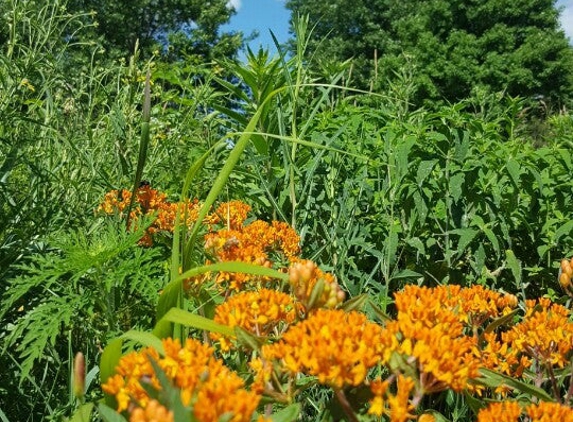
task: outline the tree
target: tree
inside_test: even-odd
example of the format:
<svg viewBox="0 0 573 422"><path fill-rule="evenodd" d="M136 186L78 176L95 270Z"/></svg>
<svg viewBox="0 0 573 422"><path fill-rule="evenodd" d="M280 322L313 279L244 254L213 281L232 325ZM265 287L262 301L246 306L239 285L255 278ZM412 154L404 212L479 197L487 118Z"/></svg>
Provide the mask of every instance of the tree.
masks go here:
<svg viewBox="0 0 573 422"><path fill-rule="evenodd" d="M235 10L227 6L227 0L131 0L127 1L117 0L69 0L67 7L71 13L90 12L86 19L92 18L96 24L94 31L111 55L127 56L133 52L137 43L144 52L158 49L167 60L177 60L183 58L196 58L201 61L216 58L234 56L243 43L242 34L238 32L228 32L220 33L220 27L229 21Z"/></svg>
<svg viewBox="0 0 573 422"><path fill-rule="evenodd" d="M474 90L503 91L514 96L540 96L554 100L570 98L573 91L573 51L559 25L559 11L552 0L287 0L287 7L296 15L308 15L314 28L309 44L309 52L320 61L353 59L353 72L358 87L365 89L386 84L398 72L408 71L415 86L415 101L443 99L454 101L468 97Z"/></svg>

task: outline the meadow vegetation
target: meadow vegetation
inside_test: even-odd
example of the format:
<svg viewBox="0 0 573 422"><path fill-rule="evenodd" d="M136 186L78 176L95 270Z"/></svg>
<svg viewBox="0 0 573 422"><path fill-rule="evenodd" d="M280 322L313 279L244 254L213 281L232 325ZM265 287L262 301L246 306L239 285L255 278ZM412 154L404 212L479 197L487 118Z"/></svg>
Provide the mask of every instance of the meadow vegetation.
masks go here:
<svg viewBox="0 0 573 422"><path fill-rule="evenodd" d="M395 76L364 90L353 83L352 68L343 63L334 66L308 54L315 29L307 17L296 20L296 39L290 52L248 51L244 62L235 58L237 38L207 38L221 47L220 56L200 55L174 34L173 50L156 51L152 41L131 44L124 56L87 12L70 2L1 1L4 27L0 28L0 413L1 422L46 420L171 421L505 421L573 420L573 323L571 313L573 262L573 119L566 100L545 102L531 95L516 96L483 87L455 102L439 101L421 108L419 79L405 67L392 68Z"/></svg>

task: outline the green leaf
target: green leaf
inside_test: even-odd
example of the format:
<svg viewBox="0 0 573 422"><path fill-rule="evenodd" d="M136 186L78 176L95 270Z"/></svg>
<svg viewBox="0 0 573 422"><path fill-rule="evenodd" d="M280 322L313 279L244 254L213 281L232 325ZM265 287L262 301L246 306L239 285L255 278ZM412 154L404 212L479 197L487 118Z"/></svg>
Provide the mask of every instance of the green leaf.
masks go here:
<svg viewBox="0 0 573 422"><path fill-rule="evenodd" d="M91 415L94 405L93 403L85 403L78 408L70 419L69 422L89 422L91 419Z"/></svg>
<svg viewBox="0 0 573 422"><path fill-rule="evenodd" d="M405 269L400 271L393 274L390 279L392 280L405 279L410 279L415 278L413 279L418 279L424 275L409 269Z"/></svg>
<svg viewBox="0 0 573 422"><path fill-rule="evenodd" d="M506 262L514 277L518 286L522 285L521 284L522 278L522 266L521 261L517 259L513 251L511 250L506 250Z"/></svg>
<svg viewBox="0 0 573 422"><path fill-rule="evenodd" d="M457 203L462 195L463 189L463 185L465 181L465 173L457 173L451 177L449 181L450 192L455 203Z"/></svg>
<svg viewBox="0 0 573 422"><path fill-rule="evenodd" d="M484 331L480 336L480 340L483 340L483 334L488 333L492 332L499 327L513 321L513 318L518 314L519 310L517 309L508 314L498 318L493 321L486 327Z"/></svg>
<svg viewBox="0 0 573 422"><path fill-rule="evenodd" d="M158 351L162 355L164 355L164 351L163 346L161 341L158 337L151 333L134 330L130 330L122 335L121 338L131 340L148 347L151 347Z"/></svg>
<svg viewBox="0 0 573 422"><path fill-rule="evenodd" d="M451 231L452 235L453 234L459 235L458 243L456 248L459 256L461 256L465 251L468 245L471 243L478 233L478 230L470 228L464 228L462 229L456 229Z"/></svg>
<svg viewBox="0 0 573 422"><path fill-rule="evenodd" d="M496 388L502 385L505 385L509 387L544 401L553 402L556 400L542 389L518 380L509 376L495 372L484 368L480 368L481 375L482 376L476 379L477 382L491 388Z"/></svg>
<svg viewBox="0 0 573 422"><path fill-rule="evenodd" d="M316 303L317 305L318 299L322 296L324 289L325 283L323 279L321 277L314 286L312 290L307 304L306 305L309 310L313 308Z"/></svg>
<svg viewBox="0 0 573 422"><path fill-rule="evenodd" d="M102 403L101 402L98 406L98 410L104 422L127 422L127 420L120 414L116 412L113 408L109 407Z"/></svg>
<svg viewBox="0 0 573 422"><path fill-rule="evenodd" d="M259 351L261 347L265 342L264 338L259 337L248 331L239 326L235 326L234 329L236 337L240 344L250 349L255 351Z"/></svg>
<svg viewBox="0 0 573 422"><path fill-rule="evenodd" d="M190 312L177 308L171 308L164 316L161 321L157 322L156 329L162 322L167 322L179 324L186 326L217 333L229 336L234 336L234 330L227 326L217 323L212 320ZM156 334L155 328L152 333Z"/></svg>
<svg viewBox="0 0 573 422"><path fill-rule="evenodd" d="M301 410L301 406L298 402L290 405L276 413L270 416L273 422L293 422L297 420Z"/></svg>
<svg viewBox="0 0 573 422"><path fill-rule="evenodd" d="M521 172L522 172L519 164L516 160L512 159L511 159L507 162L506 167L507 169L512 181L517 189L520 189L520 178Z"/></svg>
<svg viewBox="0 0 573 422"><path fill-rule="evenodd" d="M557 242L563 235L567 235L571 237L573 229L573 220L570 220L558 228L555 233L554 240Z"/></svg>
<svg viewBox="0 0 573 422"><path fill-rule="evenodd" d="M367 302L368 300L368 295L366 294L362 294L357 296L356 296L351 299L347 301L339 308L345 311L348 312L356 310L361 310Z"/></svg>
<svg viewBox="0 0 573 422"><path fill-rule="evenodd" d="M100 361L100 373L101 383L104 384L110 377L114 375L117 366L122 355L123 338L116 338L108 343L103 352ZM115 397L106 394L106 403L110 406L115 406Z"/></svg>
<svg viewBox="0 0 573 422"><path fill-rule="evenodd" d="M427 160L420 162L417 172L416 177L416 183L420 186L421 186L425 179L429 176L438 160L433 159L435 160Z"/></svg>

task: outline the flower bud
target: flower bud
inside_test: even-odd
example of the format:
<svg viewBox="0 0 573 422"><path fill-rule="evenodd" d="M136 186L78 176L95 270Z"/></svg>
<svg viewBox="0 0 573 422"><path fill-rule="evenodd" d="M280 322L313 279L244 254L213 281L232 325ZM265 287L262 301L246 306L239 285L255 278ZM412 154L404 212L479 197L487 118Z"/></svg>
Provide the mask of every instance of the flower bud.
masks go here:
<svg viewBox="0 0 573 422"><path fill-rule="evenodd" d="M78 398L83 397L85 390L85 360L84 356L82 352L78 352L75 357L73 371L73 389L74 395Z"/></svg>

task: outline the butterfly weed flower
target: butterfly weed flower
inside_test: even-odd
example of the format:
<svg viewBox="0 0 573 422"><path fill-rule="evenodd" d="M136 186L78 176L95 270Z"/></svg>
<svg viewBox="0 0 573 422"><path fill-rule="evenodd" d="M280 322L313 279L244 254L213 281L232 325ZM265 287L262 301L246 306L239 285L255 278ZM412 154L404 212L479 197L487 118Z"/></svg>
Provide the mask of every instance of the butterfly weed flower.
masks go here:
<svg viewBox="0 0 573 422"><path fill-rule="evenodd" d="M131 413L129 421L132 422L174 422L174 416L173 411L169 410L164 406L160 404L157 400L150 400L146 408L135 408Z"/></svg>
<svg viewBox="0 0 573 422"><path fill-rule="evenodd" d="M193 407L193 414L197 421L218 422L223 415L231 415L233 421L250 421L252 416L258 405L261 396L253 392L246 390L244 382L237 374L225 366L222 361L214 357L212 348L193 339L188 339L182 347L178 340L163 339L165 354L161 358L155 349L146 348L138 352L133 352L121 358L116 370L117 374L110 378L102 387L105 392L116 397L119 412L130 411L136 408L146 409L152 401L141 383L147 383L157 391L161 388L150 361L155 360L175 387L181 389L181 400L184 405Z"/></svg>
<svg viewBox="0 0 573 422"><path fill-rule="evenodd" d="M492 403L486 408L480 410L477 416L477 422L518 422L525 412L527 418L523 419L529 422L552 422L556 421L565 422L573 422L573 410L571 407L551 402L541 402L528 405L523 409L517 401L505 401L501 402Z"/></svg>
<svg viewBox="0 0 573 422"><path fill-rule="evenodd" d="M255 291L241 292L232 296L216 307L214 321L230 327L238 326L258 336L269 336L273 334L279 334L281 325L285 326L294 322L297 316L295 303L290 295L270 289L262 289ZM228 351L232 346L227 337L217 333L209 334L213 340L218 341L222 351Z"/></svg>
<svg viewBox="0 0 573 422"><path fill-rule="evenodd" d="M210 226L221 224L229 230L240 230L243 226L243 224L246 219L248 214L251 210L251 207L247 204L238 200L232 200L234 201L224 202L218 206L214 213L209 214L205 219L205 222Z"/></svg>
<svg viewBox="0 0 573 422"><path fill-rule="evenodd" d="M341 310L318 309L305 320L290 326L279 341L273 344L263 346L261 352L262 358L267 361L277 361L283 371L293 376L299 373L310 375L317 377L319 383L324 384L339 390L345 386L358 386L364 381L370 369L380 362L383 345L380 341L383 331L382 327L368 320L365 315L357 312L345 312Z"/></svg>

